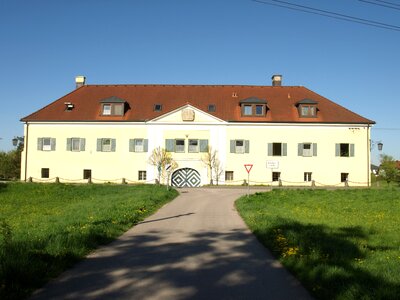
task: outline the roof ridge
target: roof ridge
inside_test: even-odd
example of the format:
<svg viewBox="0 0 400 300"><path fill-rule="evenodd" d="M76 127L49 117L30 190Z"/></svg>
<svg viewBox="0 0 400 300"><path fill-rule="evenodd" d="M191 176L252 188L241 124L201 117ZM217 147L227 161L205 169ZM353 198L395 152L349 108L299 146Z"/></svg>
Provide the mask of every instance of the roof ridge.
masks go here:
<svg viewBox="0 0 400 300"><path fill-rule="evenodd" d="M250 87L271 88L302 88L305 86L278 86L262 85L230 84L154 84L151 83L147 84L88 84L84 86L89 87L100 87L113 86L117 87L122 86L157 86L176 87L180 87L184 86L191 87L200 87L204 86L213 87L211 86L220 87Z"/></svg>

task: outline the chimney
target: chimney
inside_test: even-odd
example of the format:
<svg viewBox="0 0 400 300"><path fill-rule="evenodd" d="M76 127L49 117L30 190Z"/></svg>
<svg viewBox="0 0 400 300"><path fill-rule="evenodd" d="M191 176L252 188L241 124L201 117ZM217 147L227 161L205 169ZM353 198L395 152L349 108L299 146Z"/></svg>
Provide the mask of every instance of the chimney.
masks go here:
<svg viewBox="0 0 400 300"><path fill-rule="evenodd" d="M76 88L78 88L85 85L86 78L84 77L86 76L76 76L75 78Z"/></svg>
<svg viewBox="0 0 400 300"><path fill-rule="evenodd" d="M272 78L272 86L281 86L282 84L282 75L273 75Z"/></svg>

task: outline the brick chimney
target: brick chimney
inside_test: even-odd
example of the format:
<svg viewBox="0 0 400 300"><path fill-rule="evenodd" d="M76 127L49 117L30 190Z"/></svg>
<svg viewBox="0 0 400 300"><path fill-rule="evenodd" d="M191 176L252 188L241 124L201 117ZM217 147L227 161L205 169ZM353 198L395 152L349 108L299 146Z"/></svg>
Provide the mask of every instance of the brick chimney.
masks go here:
<svg viewBox="0 0 400 300"><path fill-rule="evenodd" d="M76 88L78 88L85 85L86 77L84 76L76 76L75 78Z"/></svg>
<svg viewBox="0 0 400 300"><path fill-rule="evenodd" d="M282 75L273 75L272 78L272 86L281 86L282 84Z"/></svg>

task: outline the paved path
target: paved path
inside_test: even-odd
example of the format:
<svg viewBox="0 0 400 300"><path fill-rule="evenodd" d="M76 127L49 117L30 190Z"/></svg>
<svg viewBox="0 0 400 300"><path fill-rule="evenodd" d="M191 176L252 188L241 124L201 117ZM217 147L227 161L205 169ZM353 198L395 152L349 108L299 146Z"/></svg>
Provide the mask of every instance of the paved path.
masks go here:
<svg viewBox="0 0 400 300"><path fill-rule="evenodd" d="M96 251L85 260L50 283L34 295L33 299L189 299L312 299L300 285L258 242L245 225L234 208L234 200L247 192L243 189L180 189L181 195L150 217L127 232L116 241Z"/></svg>

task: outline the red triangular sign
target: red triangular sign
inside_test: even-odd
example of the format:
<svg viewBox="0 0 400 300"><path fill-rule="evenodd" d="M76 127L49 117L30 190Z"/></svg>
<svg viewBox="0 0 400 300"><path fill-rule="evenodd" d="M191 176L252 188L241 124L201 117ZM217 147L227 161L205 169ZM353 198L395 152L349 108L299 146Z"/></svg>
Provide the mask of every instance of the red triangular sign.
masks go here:
<svg viewBox="0 0 400 300"><path fill-rule="evenodd" d="M250 173L251 170L253 166L253 164L245 164L244 167L245 167L247 172Z"/></svg>

